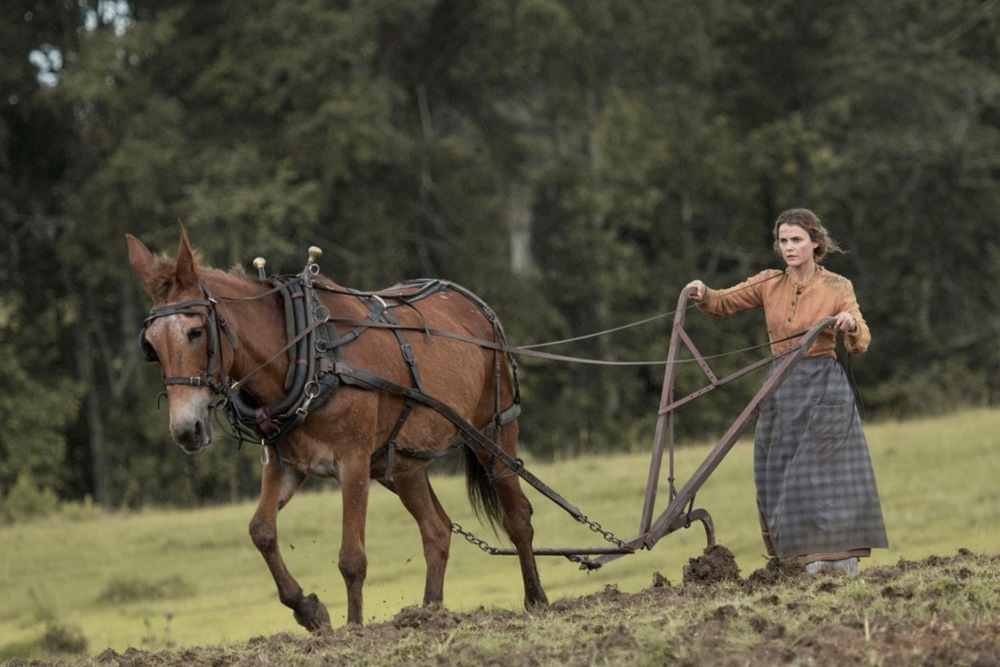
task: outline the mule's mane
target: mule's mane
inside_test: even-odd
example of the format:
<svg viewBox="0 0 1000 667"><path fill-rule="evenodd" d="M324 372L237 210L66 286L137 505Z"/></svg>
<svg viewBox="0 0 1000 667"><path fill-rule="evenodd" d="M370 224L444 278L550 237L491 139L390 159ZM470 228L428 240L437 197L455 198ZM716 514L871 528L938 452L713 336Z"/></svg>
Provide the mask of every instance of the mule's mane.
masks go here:
<svg viewBox="0 0 1000 667"><path fill-rule="evenodd" d="M155 257L152 269L150 282L148 286L151 292L151 296L156 303L166 301L177 283L176 268L176 259L165 255ZM255 279L241 265L236 265L228 272L218 269L202 266L200 252L193 250L196 274L200 277L233 278L245 283L253 283Z"/></svg>
<svg viewBox="0 0 1000 667"><path fill-rule="evenodd" d="M154 262L147 285L150 295L155 303L166 301L175 282L176 272L176 265L174 259L164 256L159 256L154 259Z"/></svg>

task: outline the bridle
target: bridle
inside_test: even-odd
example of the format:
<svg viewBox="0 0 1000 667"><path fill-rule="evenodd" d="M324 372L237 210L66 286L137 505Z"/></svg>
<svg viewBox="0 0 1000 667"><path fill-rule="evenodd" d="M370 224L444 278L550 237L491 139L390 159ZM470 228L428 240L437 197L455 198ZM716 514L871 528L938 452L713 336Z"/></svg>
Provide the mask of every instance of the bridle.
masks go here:
<svg viewBox="0 0 1000 667"><path fill-rule="evenodd" d="M194 315L203 317L208 337L208 358L206 370L197 376L183 377L184 376L163 377L164 386L174 385L205 386L210 388L216 393L223 393L227 381L222 376L224 365L220 331L226 335L233 350L237 349L238 345L224 318L218 313L217 302L208 291L204 281L198 281L205 298L184 301L151 309L149 315L144 319L140 337L140 349L142 356L146 361L159 362L158 356L146 338L146 332L151 323L157 319L178 315Z"/></svg>

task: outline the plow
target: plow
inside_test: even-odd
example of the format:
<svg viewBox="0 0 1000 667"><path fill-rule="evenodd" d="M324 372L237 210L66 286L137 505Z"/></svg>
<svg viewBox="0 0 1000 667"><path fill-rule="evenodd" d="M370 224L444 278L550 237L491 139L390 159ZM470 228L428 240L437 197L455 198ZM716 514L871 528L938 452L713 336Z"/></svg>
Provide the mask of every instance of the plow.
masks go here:
<svg viewBox="0 0 1000 667"><path fill-rule="evenodd" d="M684 327L691 294L688 288L680 293L674 314L651 452L648 474L637 534L629 539L620 538L606 530L524 468L519 462L508 462L509 467L541 494L562 508L576 520L604 538L606 544L598 546L537 547L533 552L539 556L561 556L580 564L582 570L598 569L607 563L642 550L650 550L667 535L700 523L704 528L708 548L716 544L714 523L708 509L694 507L695 496L756 417L763 406L775 393L796 364L801 360L818 334L835 322L832 317L822 319L800 337L795 344L779 353L757 360L721 378L713 371L706 356L702 354ZM744 376L772 364L776 367L688 479L678 488L676 483L674 457L676 447L675 420L679 408ZM693 362L699 366L705 376L704 385L680 396L676 390L677 370L680 364ZM515 549L491 547L453 523L453 530L491 555L516 555ZM656 510L665 457L667 461L668 496L665 508L657 515ZM511 348L512 353L532 354L530 350ZM681 359L684 350L691 356Z"/></svg>

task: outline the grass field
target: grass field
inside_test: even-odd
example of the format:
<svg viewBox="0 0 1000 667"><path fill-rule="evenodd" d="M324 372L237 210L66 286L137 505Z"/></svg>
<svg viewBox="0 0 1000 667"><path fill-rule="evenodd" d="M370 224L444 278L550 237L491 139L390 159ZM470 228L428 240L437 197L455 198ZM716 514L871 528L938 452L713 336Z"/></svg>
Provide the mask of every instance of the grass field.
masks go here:
<svg viewBox="0 0 1000 667"><path fill-rule="evenodd" d="M253 503L192 511L152 511L104 516L65 517L0 528L0 592L0 659L38 655L39 638L51 627L69 628L86 642L87 652L95 655L107 647L122 651L131 646L147 649L225 643L286 631L300 633L289 612L278 601L269 575L246 530ZM866 429L878 478L891 547L874 553L868 566L955 552L959 547L986 554L1000 554L1000 410L977 409L933 419L867 425ZM626 540L636 535L648 466L648 453L632 453L541 464L527 461L530 470L603 526ZM367 621L383 621L421 600L424 568L416 526L394 496L373 484L368 531L369 568L364 613ZM300 494L282 514L278 534L289 566L307 592L315 591L328 606L335 625L344 624L344 591L335 561L339 543L339 495L334 487ZM699 526L667 536L652 550L625 557L589 574L562 558L541 559L541 576L551 601L602 591L610 583L625 593L647 589L655 571L677 583L684 564L704 549L704 532ZM744 576L765 565L754 508L751 446L740 442L706 483L695 504L712 512L719 542L733 552ZM520 575L514 558L487 555L456 537L446 583L445 606L456 611L521 608ZM537 546L593 545L598 537L532 490ZM440 477L434 485L452 519L494 544L502 543L474 519L460 478ZM678 452L678 480L681 484L709 450L710 445L688 447Z"/></svg>

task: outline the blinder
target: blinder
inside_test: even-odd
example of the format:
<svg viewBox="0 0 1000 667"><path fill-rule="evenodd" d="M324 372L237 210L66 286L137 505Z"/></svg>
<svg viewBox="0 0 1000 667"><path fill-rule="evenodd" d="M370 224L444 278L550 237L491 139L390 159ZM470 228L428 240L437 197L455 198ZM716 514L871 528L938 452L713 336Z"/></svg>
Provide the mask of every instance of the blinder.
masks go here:
<svg viewBox="0 0 1000 667"><path fill-rule="evenodd" d="M155 350L146 338L146 334L147 326L143 326L140 332L139 341L140 354L143 360L150 362L159 362L158 356Z"/></svg>

